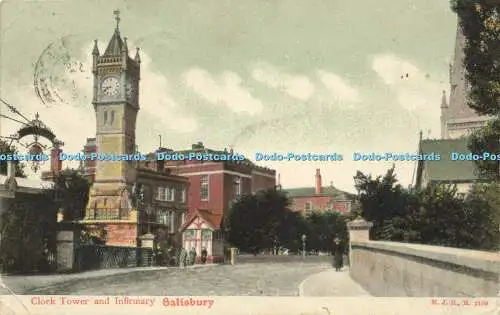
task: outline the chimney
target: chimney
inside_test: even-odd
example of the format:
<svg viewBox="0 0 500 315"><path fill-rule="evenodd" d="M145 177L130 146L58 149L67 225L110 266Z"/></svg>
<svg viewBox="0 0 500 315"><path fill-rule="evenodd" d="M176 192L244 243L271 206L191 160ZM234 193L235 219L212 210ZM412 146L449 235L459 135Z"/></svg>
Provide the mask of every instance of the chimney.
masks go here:
<svg viewBox="0 0 500 315"><path fill-rule="evenodd" d="M7 161L7 176L8 178L15 177L15 169L16 171L15 163L12 161Z"/></svg>
<svg viewBox="0 0 500 315"><path fill-rule="evenodd" d="M318 195L322 193L322 180L320 172L320 169L316 169L316 176L315 174L316 179L315 190L315 194Z"/></svg>
<svg viewBox="0 0 500 315"><path fill-rule="evenodd" d="M51 173L54 174L54 175L59 173L62 169L62 162L60 159L60 153L62 153L62 149L61 149L58 147L54 147L51 151Z"/></svg>

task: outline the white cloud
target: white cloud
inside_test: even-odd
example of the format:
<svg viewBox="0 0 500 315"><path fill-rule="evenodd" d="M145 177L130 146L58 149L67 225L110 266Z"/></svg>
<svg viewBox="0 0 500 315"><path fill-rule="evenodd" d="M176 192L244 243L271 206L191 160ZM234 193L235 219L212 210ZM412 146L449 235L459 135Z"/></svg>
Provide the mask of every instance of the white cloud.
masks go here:
<svg viewBox="0 0 500 315"><path fill-rule="evenodd" d="M394 55L387 54L373 57L372 68L382 80L382 81L398 94L398 101L402 107L410 111L421 110L429 110L439 118L439 110L441 91L447 87L441 82L431 78L414 65Z"/></svg>
<svg viewBox="0 0 500 315"><path fill-rule="evenodd" d="M347 83L339 76L335 74L326 71L320 70L318 72L318 76L320 80L331 93L335 101L340 102L357 102L360 100L360 96L358 90L352 87Z"/></svg>
<svg viewBox="0 0 500 315"><path fill-rule="evenodd" d="M151 70L151 59L145 53L141 52L141 77L140 98L141 110L143 110L153 117L157 117L162 126L182 133L195 131L197 128L197 123L194 119L183 114L181 108L171 95L171 88L167 79L164 75Z"/></svg>
<svg viewBox="0 0 500 315"><path fill-rule="evenodd" d="M203 69L197 68L192 68L185 72L183 76L186 85L196 93L204 98L211 103L225 105L231 110L237 113L246 113L252 115L262 112L263 105L260 100L253 97L249 91L242 86L242 79L235 73L226 71L216 77Z"/></svg>
<svg viewBox="0 0 500 315"><path fill-rule="evenodd" d="M307 76L299 75L294 75L282 72L277 69L273 66L266 64L260 64L254 68L251 73L253 79L266 85L271 88L283 91L292 97L305 101L309 100L313 95L315 90L315 86Z"/></svg>

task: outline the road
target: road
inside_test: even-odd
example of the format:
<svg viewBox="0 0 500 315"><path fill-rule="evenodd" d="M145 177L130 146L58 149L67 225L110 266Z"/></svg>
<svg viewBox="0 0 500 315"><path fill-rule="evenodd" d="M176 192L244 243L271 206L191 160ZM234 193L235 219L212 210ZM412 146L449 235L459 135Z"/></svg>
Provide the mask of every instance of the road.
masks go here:
<svg viewBox="0 0 500 315"><path fill-rule="evenodd" d="M14 278L4 277L4 281L16 294L79 295L142 295L205 296L209 295L224 296L298 296L300 283L313 274L332 269L330 259L326 258L306 259L305 263L301 259L285 258L276 259L248 258L242 257L236 265L207 265L202 267L181 269L177 268L170 268L126 271L122 270L119 274L104 270L95 272L86 276L82 274L70 276L51 276L60 278L48 279L37 283L32 280L30 285L26 284L21 277L16 277L17 285L13 282ZM20 282L25 284L20 287Z"/></svg>

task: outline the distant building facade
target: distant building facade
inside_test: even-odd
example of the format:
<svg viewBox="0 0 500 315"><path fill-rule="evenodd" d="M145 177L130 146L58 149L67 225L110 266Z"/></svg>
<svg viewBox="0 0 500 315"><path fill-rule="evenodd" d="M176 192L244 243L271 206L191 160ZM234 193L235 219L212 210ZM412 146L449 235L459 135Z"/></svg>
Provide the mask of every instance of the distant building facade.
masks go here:
<svg viewBox="0 0 500 315"><path fill-rule="evenodd" d="M240 161L202 161L185 159L180 161L162 160L157 159L157 153L170 154L182 154L187 155L191 153L218 154L232 154L227 151L204 148L204 144L200 142L192 145L191 149L178 151L160 147L156 152L148 154L148 160L138 162L139 177L137 183L143 184L146 192L145 197L155 205L163 198L155 198L155 191L164 186L169 186L168 180L175 187L174 191L179 192L174 203L169 203L170 206L178 210L167 210L169 218L175 217L169 226L174 226L178 229L194 216L197 216L204 220L203 214L207 213L212 219L211 224L220 224L223 214L229 209L231 202L242 195L250 194L259 190L276 187L276 171L268 168L258 166L247 159ZM87 161L82 166L82 174L92 182L95 178L95 172L96 168L95 161ZM95 138L89 138L84 148L86 154L96 152ZM163 180L166 184L160 184ZM200 243L195 247L201 247ZM156 192L158 196L162 193ZM217 226L217 230L221 227Z"/></svg>
<svg viewBox="0 0 500 315"><path fill-rule="evenodd" d="M302 213L304 215L308 215L314 211L325 212L337 212L343 214L349 214L355 199L355 195L342 191L332 186L326 187L322 186L322 179L320 169L317 169L315 176L315 186L302 188L284 189L284 190L291 199L292 203L291 208L293 211Z"/></svg>
<svg viewBox="0 0 500 315"><path fill-rule="evenodd" d="M188 155L192 153L209 154L234 154L226 150L214 150L205 147L201 141L192 145L191 149L176 151L169 149L161 148L151 155L149 160L141 163L143 167L160 170L166 169L170 169L173 174L189 178L188 207L190 212L196 209L208 210L212 213L218 213L223 214L229 209L231 202L242 195L247 195L262 189L273 188L276 184L276 171L268 168L257 166L251 161L247 159L235 161L201 161L194 159L185 159L177 161L168 160L164 161L156 159L156 153L161 152L169 154L179 154Z"/></svg>
<svg viewBox="0 0 500 315"><path fill-rule="evenodd" d="M458 152L465 153L469 151L467 147L467 138L463 137L458 139L430 140L420 140L419 154L429 154L433 153L439 155L441 159L438 161L418 161L416 180L416 188L421 189L430 184L443 184L456 186L458 193L462 195L467 194L472 185L480 181L476 173L473 161L451 161L451 152Z"/></svg>
<svg viewBox="0 0 500 315"><path fill-rule="evenodd" d="M183 232L183 236L182 245L188 250L194 248L197 253L201 253L204 248L207 252L207 262L211 263L224 262L224 245L223 236L220 227L222 220L222 213L215 213L205 210L195 209L197 210L192 211L190 216L181 229Z"/></svg>
<svg viewBox="0 0 500 315"><path fill-rule="evenodd" d="M480 116L471 108L467 105L469 85L465 76L466 71L463 65L465 55L464 51L466 40L462 32L460 25L458 24L453 62L450 66L450 97L448 102L445 90L443 93L441 103L441 139L455 139L470 135L470 133L484 126L491 118L487 116Z"/></svg>
<svg viewBox="0 0 500 315"><path fill-rule="evenodd" d="M441 139L424 139L420 136L419 147L420 154L436 153L441 156L441 161L418 161L415 187L420 190L429 184L443 184L456 186L459 194L465 195L474 184L481 181L477 174L474 161L451 161L452 152L463 154L471 153L468 147L468 136L473 132L485 126L491 118L487 116L481 116L468 106L468 93L469 85L466 79L463 63L465 55L464 50L466 41L459 24L457 30L453 63L450 67L450 97L447 101L445 90L443 93L441 103Z"/></svg>

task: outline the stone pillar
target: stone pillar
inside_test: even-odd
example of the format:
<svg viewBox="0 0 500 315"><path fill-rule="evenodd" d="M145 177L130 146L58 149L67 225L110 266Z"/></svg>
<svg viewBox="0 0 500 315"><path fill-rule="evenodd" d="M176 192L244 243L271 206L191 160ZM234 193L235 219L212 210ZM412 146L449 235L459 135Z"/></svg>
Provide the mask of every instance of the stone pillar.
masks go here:
<svg viewBox="0 0 500 315"><path fill-rule="evenodd" d="M147 233L139 237L140 243L139 265L142 267L146 267L154 265L153 264L153 260L154 240L155 238L153 234L149 233Z"/></svg>
<svg viewBox="0 0 500 315"><path fill-rule="evenodd" d="M233 247L234 248L230 248L230 261L231 265L235 265L236 261L236 255L237 249Z"/></svg>
<svg viewBox="0 0 500 315"><path fill-rule="evenodd" d="M70 271L76 271L80 268L80 263L78 255L78 248L80 244L80 229L78 225L64 222L61 222L56 238L56 259L57 271L65 272Z"/></svg>
<svg viewBox="0 0 500 315"><path fill-rule="evenodd" d="M369 234L370 230L373 225L374 224L365 220L359 215L357 218L347 223L349 234L349 263L351 268L354 262L353 256L352 245L353 242L369 242Z"/></svg>
<svg viewBox="0 0 500 315"><path fill-rule="evenodd" d="M7 161L7 177L9 178L13 178L15 177L16 169L15 165L13 161Z"/></svg>

